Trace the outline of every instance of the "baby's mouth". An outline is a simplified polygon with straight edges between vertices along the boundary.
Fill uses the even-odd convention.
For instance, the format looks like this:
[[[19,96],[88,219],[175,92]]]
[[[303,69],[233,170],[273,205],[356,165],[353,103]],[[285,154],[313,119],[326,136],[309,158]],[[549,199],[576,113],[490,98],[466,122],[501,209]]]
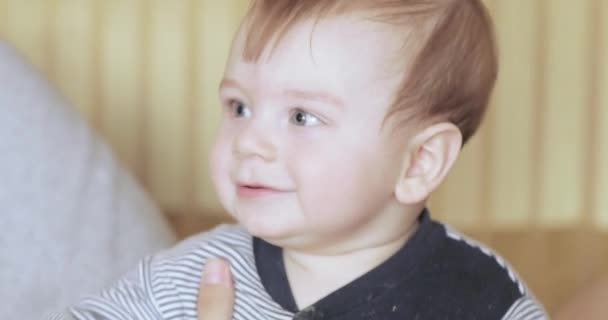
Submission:
[[[264,197],[281,194],[288,192],[287,190],[284,190],[273,187],[263,185],[255,184],[238,184],[237,187],[237,196],[244,198],[259,198]]]

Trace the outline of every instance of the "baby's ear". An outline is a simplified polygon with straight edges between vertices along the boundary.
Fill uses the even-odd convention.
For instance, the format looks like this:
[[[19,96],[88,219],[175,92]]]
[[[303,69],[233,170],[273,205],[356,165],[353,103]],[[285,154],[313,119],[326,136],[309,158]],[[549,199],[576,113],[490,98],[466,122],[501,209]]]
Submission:
[[[458,127],[451,123],[444,122],[428,127],[413,137],[407,149],[404,164],[399,178],[395,187],[395,194],[398,201],[406,205],[411,205],[420,203],[427,199],[432,192],[438,187],[454,164],[460,152],[462,144],[462,135]]]

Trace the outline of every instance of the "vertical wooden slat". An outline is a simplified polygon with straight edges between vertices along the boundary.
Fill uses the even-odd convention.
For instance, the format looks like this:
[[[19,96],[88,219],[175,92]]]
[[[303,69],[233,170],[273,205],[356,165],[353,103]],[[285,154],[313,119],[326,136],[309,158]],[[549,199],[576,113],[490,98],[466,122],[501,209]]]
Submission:
[[[200,54],[200,23],[199,19],[202,9],[200,0],[189,0],[188,5],[187,30],[187,47],[186,51],[187,55],[185,67],[186,81],[187,122],[188,121],[186,136],[186,162],[185,167],[189,174],[188,179],[184,180],[186,196],[186,207],[190,213],[199,211],[199,207],[197,197],[200,192],[199,179],[202,162],[200,158],[202,146],[201,143],[201,109],[204,107],[200,104],[201,98],[201,89],[202,85],[198,70]]]
[[[44,20],[44,41],[42,41],[43,50],[45,57],[43,65],[49,80],[57,82],[57,53],[55,40],[56,36],[56,25],[58,6],[58,0],[49,0],[48,2],[49,6],[47,15]]]
[[[167,208],[179,208],[185,201],[184,181],[190,177],[185,167],[186,159],[187,106],[185,97],[186,79],[184,71],[187,57],[185,36],[187,15],[187,2],[175,1],[153,0],[152,5],[150,56],[149,73],[150,79],[147,104],[148,113],[146,118],[148,131],[146,135],[146,146],[149,180],[152,193]]]
[[[220,212],[221,210],[209,179],[208,158],[209,149],[214,139],[220,117],[221,110],[218,97],[218,87],[222,77],[232,38],[246,7],[246,1],[240,0],[238,1],[202,1],[199,20],[200,61],[197,70],[201,82],[200,105],[202,106],[199,120],[201,124],[200,138],[201,146],[198,157],[200,169],[198,173],[199,193],[197,197],[200,206],[210,212]]]
[[[594,208],[596,213],[596,221],[602,229],[608,231],[608,131],[608,33],[608,5],[608,1],[598,0],[601,5],[601,18],[598,22],[598,33],[597,38],[599,42],[598,51],[598,57],[600,57],[598,64],[597,101],[597,115],[599,124],[598,131],[598,139],[596,167],[597,184]]]
[[[8,34],[8,26],[7,22],[9,14],[8,10],[9,10],[7,2],[7,0],[0,0],[0,40],[6,40],[6,38]]]
[[[493,205],[493,221],[502,227],[512,227],[525,226],[529,217],[529,211],[531,188],[531,162],[529,157],[532,145],[534,109],[540,107],[535,104],[535,81],[538,81],[537,64],[535,56],[538,41],[536,29],[538,13],[537,8],[528,0],[496,1],[496,20],[500,54],[500,68],[493,109],[495,110],[494,134],[490,143],[494,146],[489,152],[493,153],[492,158],[494,165],[490,183],[493,191],[490,195]]]
[[[140,22],[140,16],[138,12],[138,5],[137,1],[105,0],[105,18],[103,24],[101,39],[103,53],[102,57],[104,67],[101,71],[101,86],[103,90],[103,111],[101,121],[101,128],[105,135],[112,144],[120,159],[132,169],[137,170],[138,164],[138,125],[141,115],[138,111],[138,102],[137,95],[140,90],[141,84],[138,80],[138,66],[141,62],[138,29]]]
[[[580,231],[576,233],[571,247],[575,249],[572,258],[574,268],[577,272],[573,278],[578,286],[584,285],[589,281],[590,275],[594,274],[594,266],[588,252],[594,252],[589,247],[589,239],[594,230],[594,209],[597,185],[596,172],[598,155],[599,127],[598,116],[600,111],[599,100],[599,76],[600,72],[599,51],[601,44],[599,36],[600,32],[601,7],[599,1],[589,0],[586,9],[588,18],[586,22],[587,56],[586,62],[587,80],[585,84],[586,89],[586,103],[587,115],[584,119],[585,124],[583,151],[583,165],[580,169],[582,177],[582,192],[581,219],[579,229]]]
[[[528,82],[532,91],[519,87],[514,89],[524,90],[523,94],[529,94],[527,98],[533,101],[528,114],[524,110],[520,110],[522,117],[530,116],[529,121],[513,118],[508,119],[516,124],[521,121],[525,121],[522,127],[529,130],[526,134],[531,135],[527,138],[517,135],[518,128],[510,127],[513,129],[511,135],[516,135],[516,138],[526,140],[510,140],[510,144],[530,142],[521,149],[515,149],[518,153],[512,155],[508,158],[518,155],[523,156],[529,161],[526,165],[522,158],[520,165],[524,165],[523,169],[529,170],[529,195],[526,199],[526,194],[518,194],[522,198],[528,200],[527,225],[529,231],[522,233],[521,240],[526,246],[519,248],[522,262],[518,268],[536,271],[541,269],[544,262],[548,261],[547,239],[539,231],[540,215],[539,210],[541,201],[540,196],[544,182],[541,172],[545,162],[544,129],[545,125],[544,116],[546,109],[546,99],[547,65],[546,56],[548,48],[547,40],[548,30],[548,8],[550,1],[540,0],[528,4],[535,4],[534,10],[530,13],[535,24],[526,40],[531,41],[520,45],[527,47],[518,53],[522,58],[526,57],[525,53],[531,54],[530,71]],[[542,279],[530,278],[528,282],[533,291],[542,286]],[[514,79],[508,81],[526,81],[525,73],[521,80],[517,74],[513,74]],[[517,167],[507,168],[509,174],[516,174]],[[521,14],[515,10],[511,12],[513,19]],[[515,100],[514,103],[526,103],[525,95],[521,101]],[[518,91],[506,93],[513,95],[519,95]],[[504,122],[503,126],[509,126],[509,122]],[[524,176],[524,184],[520,188],[526,188]],[[516,188],[518,183],[516,181],[513,188]],[[517,65],[516,60],[511,63]],[[512,205],[517,206],[514,200]],[[510,194],[504,195],[509,198]]]
[[[105,67],[104,62],[104,57],[102,31],[102,24],[104,21],[107,1],[91,1],[91,19],[90,23],[91,33],[89,45],[90,56],[89,57],[90,79],[89,83],[91,92],[90,95],[90,115],[91,123],[97,130],[101,130],[103,123],[104,89],[102,75]]]
[[[151,20],[152,10],[151,3],[147,0],[138,0],[137,5],[138,17],[137,32],[139,41],[137,43],[137,57],[138,63],[136,64],[137,74],[137,81],[139,85],[137,93],[137,122],[135,123],[137,151],[136,154],[136,173],[140,180],[147,189],[150,190],[150,178],[149,174],[150,170],[148,149],[147,144],[149,128],[148,121],[148,104],[151,100],[149,94],[151,87],[151,70],[150,72],[151,58],[150,52],[151,46]]]
[[[587,104],[589,109],[585,123],[584,149],[583,153],[584,161],[581,170],[583,177],[583,187],[582,191],[583,197],[581,212],[582,224],[589,228],[593,226],[594,220],[594,208],[596,201],[598,182],[597,176],[598,164],[598,154],[600,117],[598,117],[601,111],[599,96],[600,88],[600,49],[602,44],[601,31],[600,33],[602,15],[600,2],[595,0],[588,0],[592,4],[588,6],[590,20],[587,20],[588,26],[587,31],[588,43],[586,64],[588,74],[587,89]]]
[[[589,18],[587,9],[588,1],[577,2],[575,6],[571,0],[553,0],[547,8],[550,13],[548,26],[553,31],[548,35],[549,40],[547,54],[547,102],[543,120],[545,124],[544,138],[542,142],[545,146],[545,160],[541,169],[544,183],[541,195],[540,211],[543,224],[558,226],[578,222],[582,204],[582,177],[581,170],[583,163],[584,125],[588,108],[586,96],[586,81],[589,75],[585,63],[587,56],[586,22]]]
[[[45,50],[46,20],[45,18],[49,13],[51,3],[47,1],[31,1],[5,0],[3,4],[4,6],[2,22],[5,27],[7,32],[6,39],[14,46],[34,65],[38,68],[44,71],[45,59]]]
[[[57,5],[57,15],[55,21],[55,32],[53,41],[55,42],[55,80],[61,91],[75,107],[81,111],[88,119],[93,119],[94,111],[92,107],[91,74],[91,25],[92,17],[91,2],[76,0],[58,0]]]
[[[480,210],[476,225],[483,225],[489,232],[495,228],[493,221],[493,208],[495,204],[493,200],[494,188],[493,184],[495,167],[494,151],[495,147],[494,141],[496,122],[496,96],[494,91],[489,102],[489,106],[484,119],[478,133],[481,137],[482,151],[481,159],[482,165],[481,170],[482,174],[481,181],[481,187],[482,193],[480,201]],[[484,2],[494,23],[497,15],[496,8],[496,0],[485,0]],[[478,240],[489,243],[491,241],[490,232],[485,237]]]
[[[540,222],[541,195],[544,184],[542,170],[544,166],[545,156],[545,146],[544,142],[545,126],[544,118],[547,107],[547,99],[546,95],[547,89],[547,74],[548,62],[546,58],[548,50],[548,36],[549,32],[548,27],[549,14],[548,9],[549,5],[546,0],[539,0],[536,12],[537,22],[535,37],[537,42],[535,49],[535,66],[534,71],[536,74],[534,78],[534,102],[532,116],[532,123],[531,142],[529,152],[529,159],[531,167],[530,176],[530,196],[529,201],[528,224],[532,226],[537,226]]]

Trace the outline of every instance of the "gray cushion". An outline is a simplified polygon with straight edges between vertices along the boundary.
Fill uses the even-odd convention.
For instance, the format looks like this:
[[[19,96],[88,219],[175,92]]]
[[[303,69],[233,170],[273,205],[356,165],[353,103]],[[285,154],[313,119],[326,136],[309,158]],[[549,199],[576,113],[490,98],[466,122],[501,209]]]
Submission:
[[[0,44],[0,319],[37,319],[46,311],[73,303],[81,294],[97,292],[136,264],[143,256],[168,246],[174,242],[174,236],[156,205],[145,194],[130,175],[118,165],[107,146],[96,137],[79,116],[67,107],[65,102],[6,44]]]

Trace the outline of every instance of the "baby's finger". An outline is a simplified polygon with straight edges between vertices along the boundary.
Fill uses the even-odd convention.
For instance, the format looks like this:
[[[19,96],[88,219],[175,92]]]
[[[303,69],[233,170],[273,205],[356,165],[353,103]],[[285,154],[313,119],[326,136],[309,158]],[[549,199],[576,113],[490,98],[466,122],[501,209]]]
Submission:
[[[226,261],[219,259],[212,259],[207,262],[203,272],[203,276],[200,286],[197,306],[198,312],[198,320],[228,320],[232,319],[234,303],[234,288],[229,265]]]

